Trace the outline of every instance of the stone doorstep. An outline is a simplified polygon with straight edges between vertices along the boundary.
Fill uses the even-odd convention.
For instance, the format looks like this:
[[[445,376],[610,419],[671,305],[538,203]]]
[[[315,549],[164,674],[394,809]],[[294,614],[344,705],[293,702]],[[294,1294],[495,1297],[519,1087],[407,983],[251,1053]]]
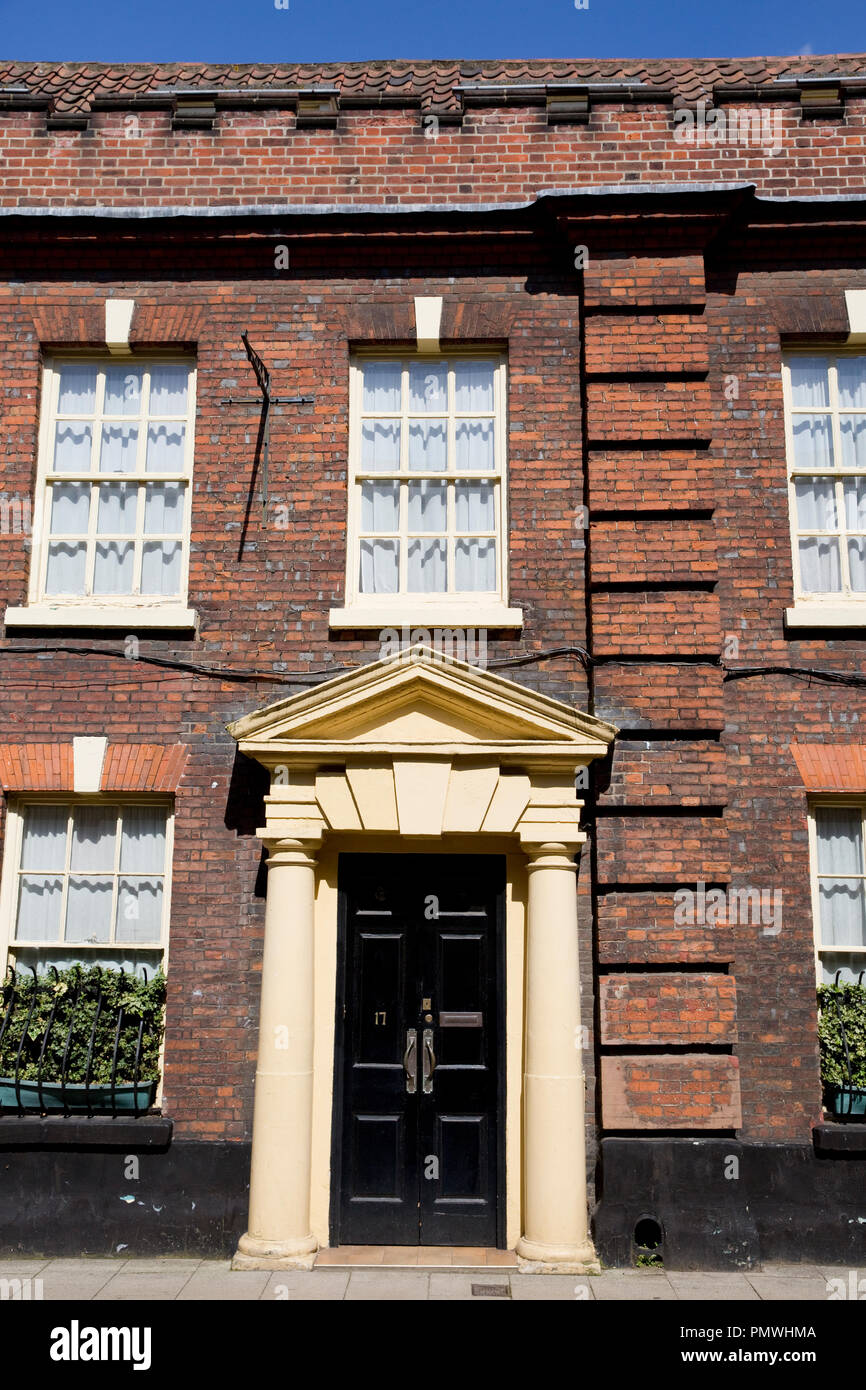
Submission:
[[[518,1272],[518,1258],[514,1251],[462,1247],[384,1246],[345,1246],[320,1249],[315,1260],[315,1268],[386,1271],[393,1270],[413,1270],[419,1272],[462,1272],[467,1273]]]

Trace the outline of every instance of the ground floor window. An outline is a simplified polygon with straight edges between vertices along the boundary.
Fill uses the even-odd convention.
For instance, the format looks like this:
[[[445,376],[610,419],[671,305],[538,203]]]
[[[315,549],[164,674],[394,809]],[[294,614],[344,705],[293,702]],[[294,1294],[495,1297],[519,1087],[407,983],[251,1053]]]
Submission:
[[[866,970],[866,836],[864,832],[866,804],[826,804],[813,805],[811,818],[812,832],[813,897],[819,983],[832,983],[838,971],[840,980],[857,980],[860,972]]]

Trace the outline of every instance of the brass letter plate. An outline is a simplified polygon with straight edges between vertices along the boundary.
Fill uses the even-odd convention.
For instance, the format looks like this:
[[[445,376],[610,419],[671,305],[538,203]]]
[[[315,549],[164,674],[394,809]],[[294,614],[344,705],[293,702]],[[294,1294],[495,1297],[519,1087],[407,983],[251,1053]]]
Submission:
[[[479,1012],[440,1012],[438,1022],[439,1028],[481,1028],[483,1024],[483,1014]]]

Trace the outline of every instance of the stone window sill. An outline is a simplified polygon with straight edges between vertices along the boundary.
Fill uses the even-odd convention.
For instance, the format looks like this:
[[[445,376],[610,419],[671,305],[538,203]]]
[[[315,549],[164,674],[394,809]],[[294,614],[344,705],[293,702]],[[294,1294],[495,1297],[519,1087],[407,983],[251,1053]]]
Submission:
[[[806,627],[811,628],[866,627],[866,595],[863,600],[856,601],[842,600],[838,602],[817,600],[798,600],[793,607],[785,610],[785,621],[788,628]]]
[[[383,631],[389,628],[424,628],[432,633],[435,628],[518,629],[523,627],[523,611],[494,601],[482,602],[465,601],[443,606],[431,606],[396,599],[393,604],[381,608],[359,604],[329,610],[329,626],[333,629],[372,629]]]
[[[5,610],[4,620],[6,627],[63,627],[120,628],[127,632],[143,628],[152,628],[166,630],[196,630],[197,616],[195,610],[179,606],[162,606],[134,607],[99,605],[59,605],[35,604],[30,606],[10,607]]]
[[[157,1113],[149,1113],[136,1118],[97,1116],[46,1116],[35,1114],[0,1114],[0,1148],[53,1146],[58,1147],[116,1147],[124,1149],[164,1148],[171,1142],[174,1121]]]

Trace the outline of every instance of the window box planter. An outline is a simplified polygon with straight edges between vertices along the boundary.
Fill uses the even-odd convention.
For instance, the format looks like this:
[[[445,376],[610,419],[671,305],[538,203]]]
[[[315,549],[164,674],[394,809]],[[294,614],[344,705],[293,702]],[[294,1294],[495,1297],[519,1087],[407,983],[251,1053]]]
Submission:
[[[866,1122],[866,1088],[853,1086],[839,1085],[826,1085],[825,1090],[825,1108],[840,1118],[849,1118],[858,1117]]]
[[[65,1111],[78,1114],[85,1113],[144,1112],[154,1103],[157,1086],[156,1081],[117,1085],[113,1088],[107,1085],[95,1085],[50,1083],[22,1080],[16,1085],[14,1078],[0,1078],[0,1111],[7,1108],[18,1112],[20,1095],[20,1108],[36,1112]]]

